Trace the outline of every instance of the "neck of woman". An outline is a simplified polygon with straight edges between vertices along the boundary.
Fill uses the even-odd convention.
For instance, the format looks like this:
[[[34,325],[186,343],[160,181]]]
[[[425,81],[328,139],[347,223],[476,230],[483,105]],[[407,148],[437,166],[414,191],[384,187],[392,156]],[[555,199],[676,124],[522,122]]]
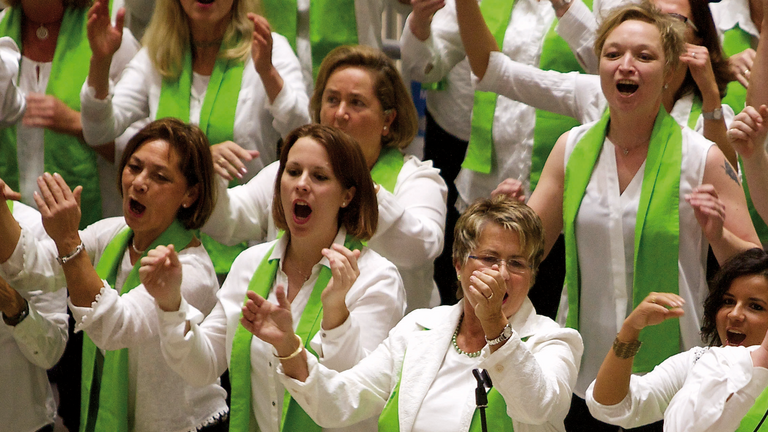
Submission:
[[[762,2],[761,0],[750,0],[749,2],[750,16],[752,21],[756,27],[759,33],[762,29],[762,25],[763,15],[764,14]]]
[[[335,232],[330,235],[298,237],[291,236],[286,249],[285,260],[291,269],[298,272],[306,278],[311,273],[313,266],[319,262],[322,258],[322,249],[331,247],[336,234]]]
[[[215,24],[199,23],[190,21],[190,40],[193,56],[193,70],[197,73],[204,75],[210,75],[213,70],[229,20]]]
[[[473,309],[468,300],[464,299],[464,311],[457,337],[457,343],[465,352],[475,352],[480,350],[486,345],[485,334],[480,321],[475,314]]]
[[[33,24],[39,25],[42,24],[51,24],[58,23],[63,18],[64,10],[63,1],[39,0],[23,0],[21,6],[25,17]]]
[[[613,144],[624,150],[629,151],[648,144],[653,129],[659,106],[658,104],[655,111],[643,113],[616,113],[612,111],[606,135]]]

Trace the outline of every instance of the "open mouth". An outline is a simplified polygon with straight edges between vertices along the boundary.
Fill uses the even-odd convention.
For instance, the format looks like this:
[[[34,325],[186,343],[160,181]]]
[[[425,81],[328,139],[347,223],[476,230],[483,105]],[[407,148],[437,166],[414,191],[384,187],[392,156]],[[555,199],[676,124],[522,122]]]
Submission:
[[[617,90],[623,95],[627,96],[633,94],[639,88],[638,84],[630,80],[620,80],[616,86]]]
[[[509,296],[509,294],[507,293],[505,293],[503,298],[502,300],[502,304],[504,304],[507,300]]]
[[[294,216],[295,219],[300,222],[306,221],[310,216],[312,212],[311,207],[307,203],[303,202],[295,202],[293,210]]]
[[[198,3],[205,4],[210,4],[214,2],[216,0],[197,0]]]
[[[140,216],[146,210],[146,206],[131,198],[129,201],[129,207],[132,213],[133,213]]]
[[[727,330],[727,336],[726,345],[741,345],[746,338],[746,334],[737,331]]]

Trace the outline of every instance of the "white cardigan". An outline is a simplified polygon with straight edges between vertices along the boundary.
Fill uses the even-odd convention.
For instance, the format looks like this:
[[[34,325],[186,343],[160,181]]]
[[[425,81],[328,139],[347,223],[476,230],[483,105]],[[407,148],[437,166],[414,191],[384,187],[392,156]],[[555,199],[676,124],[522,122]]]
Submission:
[[[351,370],[340,373],[328,369],[309,356],[309,378],[303,383],[281,374],[281,381],[312,418],[325,427],[347,425],[380,414],[399,378],[399,428],[401,432],[411,432],[421,404],[439,370],[447,350],[452,349],[451,339],[463,311],[463,300],[456,305],[418,310],[404,318],[377,349]],[[516,432],[551,431],[564,431],[563,420],[569,409],[572,390],[580,362],[582,343],[577,331],[561,328],[551,319],[537,314],[527,297],[521,308],[510,320],[515,333],[502,347],[491,355],[487,346],[482,350],[480,366],[488,371],[496,388],[504,398]],[[446,394],[456,401],[456,408],[462,411],[461,430],[468,430],[475,408],[474,394],[462,395]],[[531,336],[524,343],[520,337]]]

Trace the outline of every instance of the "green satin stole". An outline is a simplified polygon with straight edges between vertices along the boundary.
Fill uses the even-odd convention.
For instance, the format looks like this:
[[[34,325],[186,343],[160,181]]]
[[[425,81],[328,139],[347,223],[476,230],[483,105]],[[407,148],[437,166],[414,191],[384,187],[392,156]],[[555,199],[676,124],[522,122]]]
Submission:
[[[6,203],[11,213],[13,213],[14,204],[12,200],[6,200]]]
[[[234,125],[237,102],[242,82],[244,63],[238,59],[229,60],[219,57],[216,61],[205,95],[200,115],[199,125],[212,145],[234,140]],[[163,79],[156,117],[156,119],[172,117],[189,123],[192,78],[192,55],[188,49],[185,54],[180,76],[176,79]],[[247,248],[247,242],[232,246],[226,246],[217,242],[205,234],[200,234],[200,238],[209,254],[217,274],[224,274],[228,273],[232,263],[238,254]],[[233,181],[230,187],[238,184]],[[227,49],[223,44],[221,50]]]
[[[44,132],[44,170],[51,173],[58,172],[72,189],[78,185],[84,186],[81,197],[81,215],[80,229],[102,218],[102,209],[97,162],[97,155],[94,150],[74,136],[58,133],[46,128]],[[80,90],[88,74],[91,55],[86,29],[88,8],[66,8],[60,28],[51,68],[46,94],[54,96],[75,111],[80,112]],[[15,124],[0,131],[0,176],[15,190],[19,190],[19,177],[17,155],[17,132]],[[12,7],[7,9],[4,19],[0,23],[0,36],[10,36],[23,52],[21,31],[22,13],[21,7]]]
[[[542,171],[547,159],[557,140],[562,134],[579,125],[578,121],[573,118],[543,110],[537,109],[534,130],[534,140],[531,158],[530,183],[530,190],[533,191],[538,183]],[[545,37],[539,65],[541,70],[551,70],[565,73],[575,71],[585,73],[565,40],[556,33],[557,20],[554,21]],[[585,4],[591,9],[593,0],[584,0]]]
[[[678,293],[679,274],[678,267],[679,241],[679,188],[682,158],[682,133],[680,125],[661,106],[655,121],[649,145],[635,227],[633,297],[633,309],[652,291]],[[566,281],[568,293],[568,312],[566,324],[569,328],[579,329],[580,302],[580,274],[575,223],[582,200],[603,146],[610,118],[607,110],[601,120],[588,130],[574,148],[566,166],[564,186],[563,218],[566,249]],[[672,319],[643,329],[639,338],[644,345],[634,360],[633,371],[637,373],[650,371],[665,359],[679,352],[680,342],[679,321]]]
[[[747,413],[742,420],[739,427],[735,432],[753,432],[762,431],[764,432],[768,431],[768,421],[763,421],[765,415],[768,410],[768,389],[766,389],[758,396],[754,404]],[[756,428],[760,423],[760,429]]]
[[[128,348],[118,350],[102,352],[85,333],[83,341],[81,395],[81,411],[80,432],[106,431],[115,432],[128,432],[131,422],[128,417],[129,369],[129,352]],[[132,230],[126,227],[110,241],[95,268],[98,275],[113,287],[126,250],[133,236]],[[146,250],[150,251],[160,245],[168,245],[173,244],[176,250],[181,252],[194,238],[192,232],[186,229],[178,220],[174,221]],[[139,278],[140,258],[132,268],[121,290],[120,295],[127,293],[141,283]]]
[[[396,185],[397,178],[404,164],[404,156],[398,149],[391,147],[384,147],[381,151],[379,157],[370,172],[372,179],[378,184],[390,193],[394,193],[394,189]]]
[[[231,401],[230,432],[249,432],[251,425],[251,340],[253,335],[239,323],[233,341],[230,361]],[[308,352],[318,357],[309,344],[320,328],[323,316],[322,293],[332,276],[330,268],[323,265],[297,326],[296,334],[300,336]],[[322,431],[321,427],[317,426],[292,397],[285,390],[280,431],[303,432]],[[252,291],[266,299],[273,286],[280,259],[270,259],[275,246],[273,245],[259,264],[248,286],[248,291]],[[348,234],[343,245],[351,250],[363,248],[362,242]],[[246,295],[244,305],[248,300]]]
[[[358,45],[357,22],[355,12],[355,0],[311,0],[309,12],[309,39],[311,50],[313,81],[317,76],[317,71],[322,61],[329,52],[340,45]],[[262,8],[274,32],[278,33],[286,37],[294,50],[296,50],[298,8],[296,0],[261,0]]]

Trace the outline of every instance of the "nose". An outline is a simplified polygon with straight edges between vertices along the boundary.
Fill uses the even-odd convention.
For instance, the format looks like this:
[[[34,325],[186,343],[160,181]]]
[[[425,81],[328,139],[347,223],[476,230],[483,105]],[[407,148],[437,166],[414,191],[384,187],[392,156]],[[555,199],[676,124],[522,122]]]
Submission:
[[[506,261],[501,260],[500,262],[499,260],[499,271],[501,275],[504,280],[509,280],[510,276],[510,271],[508,267],[508,265]]]
[[[139,192],[146,192],[148,188],[146,178],[146,172],[142,172],[135,176],[132,182],[132,185],[135,190]]]
[[[305,171],[298,179],[296,186],[297,190],[306,191],[308,190],[309,182],[309,174]]]
[[[744,312],[743,307],[744,306],[739,303],[738,303],[729,311],[728,316],[728,318],[734,321],[742,321],[744,318]]]
[[[628,52],[623,55],[623,56],[620,61],[619,66],[620,70],[624,71],[628,71],[632,69],[633,67],[633,60],[632,53]]]
[[[337,121],[345,121],[349,120],[349,116],[346,103],[344,102],[340,102],[336,111],[335,116]]]

